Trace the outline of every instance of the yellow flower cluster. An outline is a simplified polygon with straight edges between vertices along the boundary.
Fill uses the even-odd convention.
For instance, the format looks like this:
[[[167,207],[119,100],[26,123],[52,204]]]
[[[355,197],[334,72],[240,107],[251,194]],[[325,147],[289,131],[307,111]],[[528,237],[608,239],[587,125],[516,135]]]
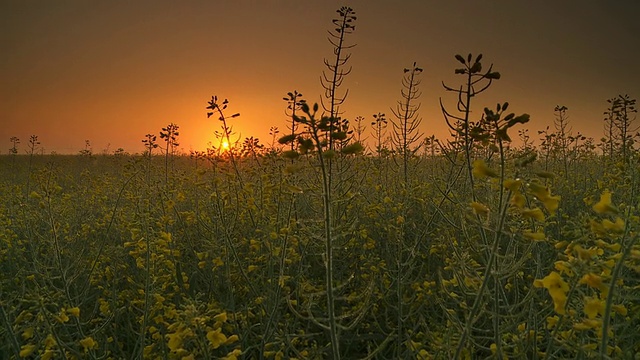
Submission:
[[[534,286],[541,288],[543,287],[547,289],[553,301],[554,305],[554,311],[561,315],[565,314],[565,307],[567,299],[567,293],[570,289],[568,284],[564,281],[559,273],[552,271],[551,273],[541,280],[534,280]]]

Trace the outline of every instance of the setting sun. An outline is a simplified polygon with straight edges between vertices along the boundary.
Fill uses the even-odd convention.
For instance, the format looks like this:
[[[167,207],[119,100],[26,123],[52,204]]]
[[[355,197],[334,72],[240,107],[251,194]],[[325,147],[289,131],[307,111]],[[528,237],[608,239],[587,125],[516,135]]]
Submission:
[[[230,148],[228,141],[223,141],[221,144],[221,149],[225,151],[229,150],[229,146]]]

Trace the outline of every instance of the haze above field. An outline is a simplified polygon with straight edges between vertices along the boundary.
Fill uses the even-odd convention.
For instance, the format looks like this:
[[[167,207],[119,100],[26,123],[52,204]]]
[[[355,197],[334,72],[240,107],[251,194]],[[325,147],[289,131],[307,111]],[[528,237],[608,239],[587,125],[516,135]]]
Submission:
[[[452,73],[457,66],[454,54],[483,53],[485,67],[492,63],[503,77],[475,102],[478,117],[483,107],[509,101],[513,112],[531,114],[530,135],[552,123],[556,104],[567,106],[573,131],[598,139],[602,136],[602,120],[608,99],[621,94],[640,97],[640,71],[636,70],[640,51],[640,2],[632,0],[618,1],[430,1],[416,0],[396,2],[378,0],[332,1],[75,1],[3,1],[0,6],[0,153],[6,154],[11,146],[9,138],[15,135],[21,139],[20,152],[24,153],[30,135],[37,134],[46,152],[77,153],[89,139],[95,152],[123,147],[128,152],[142,152],[144,134],[155,133],[172,122],[180,126],[180,149],[203,150],[219,128],[219,121],[206,118],[206,104],[213,94],[230,100],[230,111],[242,114],[231,122],[238,137],[257,136],[263,143],[270,144],[269,127],[278,126],[283,133],[287,124],[282,97],[296,89],[309,103],[318,102],[323,92],[319,79],[325,69],[322,58],[332,59],[332,49],[326,38],[339,6],[349,5],[357,12],[356,31],[346,39],[354,46],[349,64],[354,68],[342,86],[350,92],[343,109],[346,119],[364,116],[369,124],[374,113],[382,112],[391,117],[390,108],[399,100],[403,70],[415,61],[422,69],[422,132],[445,139],[447,132],[438,104],[439,97],[453,109],[456,96],[443,90],[441,81],[456,87],[464,80]]]

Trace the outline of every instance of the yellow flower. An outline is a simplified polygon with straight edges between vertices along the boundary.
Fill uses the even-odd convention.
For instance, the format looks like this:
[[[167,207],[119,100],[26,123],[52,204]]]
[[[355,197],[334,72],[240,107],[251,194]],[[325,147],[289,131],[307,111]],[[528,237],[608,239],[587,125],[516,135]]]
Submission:
[[[97,348],[97,344],[98,345],[92,337],[87,337],[79,341],[80,344],[84,349],[86,351],[88,350]]]
[[[571,264],[568,262],[560,260],[559,260],[554,263],[554,268],[560,272],[570,276],[574,273],[573,272],[571,268]]]
[[[538,171],[533,173],[537,174],[536,175],[542,178],[551,179],[555,178],[555,174],[552,173],[547,171]]]
[[[52,359],[55,354],[55,351],[50,349],[46,349],[43,353],[41,357],[41,360],[48,360]]]
[[[522,216],[526,218],[532,218],[541,222],[542,222],[546,219],[545,218],[544,214],[541,209],[536,207],[537,208],[529,209],[522,209],[521,212]]]
[[[545,207],[549,212],[549,213],[553,215],[557,210],[558,209],[561,198],[560,196],[548,196],[547,198],[541,199],[541,201]]]
[[[559,321],[559,317],[554,315],[546,318],[547,325],[547,329],[551,329],[555,327]]]
[[[227,354],[227,356],[223,357],[222,360],[237,360],[238,358],[238,356],[242,355],[242,351],[238,349],[234,349],[233,351]]]
[[[628,312],[625,306],[621,304],[616,304],[618,305],[612,305],[611,308],[613,311],[623,316],[626,316]]]
[[[562,315],[566,313],[564,308],[566,304],[567,298],[566,293],[570,290],[569,286],[562,278],[558,272],[552,271],[551,273],[541,280],[534,280],[534,287],[543,287],[547,289],[554,303],[554,309],[557,313]]]
[[[74,307],[66,310],[67,313],[72,315],[76,317],[79,317],[80,315],[80,311],[79,307]]]
[[[527,185],[531,194],[532,194],[539,200],[543,199],[549,196],[550,196],[550,192],[549,188],[543,185],[538,182],[532,182]]]
[[[592,328],[583,322],[581,322],[573,325],[573,329],[579,331],[583,331],[591,329]]]
[[[600,289],[604,286],[602,278],[598,275],[593,273],[588,273],[583,276],[579,282],[581,284],[586,284],[591,287],[596,289]]]
[[[224,312],[214,316],[214,321],[219,322],[226,322],[228,317],[226,312]]]
[[[226,341],[225,344],[231,344],[235,342],[239,341],[239,339],[238,335],[234,335],[236,334],[229,336]]]
[[[602,222],[602,226],[606,229],[611,231],[615,233],[621,233],[623,232],[625,227],[625,222],[620,217],[616,218],[615,222],[613,222],[605,218]]]
[[[22,345],[21,351],[20,349],[19,356],[22,358],[24,358],[29,356],[35,351],[36,347],[34,344],[28,344],[23,346]]]
[[[536,241],[541,241],[545,239],[545,234],[541,232],[534,232],[536,233],[529,231],[523,231],[523,236],[528,239]]]
[[[581,248],[583,247],[579,245],[575,245],[573,249],[581,260],[588,261],[592,259],[594,257],[598,255],[602,255],[604,252],[602,249],[598,248],[591,248],[587,249]]]
[[[227,339],[226,335],[221,332],[221,328],[216,330],[212,330],[208,332],[206,336],[207,338],[210,342],[213,349],[217,349],[218,348],[227,341]]]
[[[48,334],[44,341],[44,345],[45,349],[50,349],[54,347],[57,343],[57,342],[53,336],[52,334]]]
[[[472,172],[473,176],[479,179],[481,179],[487,177],[497,177],[498,173],[495,171],[489,168],[484,161],[485,160],[478,159],[473,162],[472,169],[473,167]]]
[[[604,301],[596,298],[586,297],[584,306],[583,310],[589,319],[595,319],[598,314],[604,314],[605,305]]]
[[[504,187],[508,190],[515,192],[519,190],[522,184],[522,180],[520,179],[508,179],[504,181]]]
[[[477,202],[472,202],[470,205],[474,213],[480,216],[484,216],[484,217],[488,216],[489,212],[489,208],[485,205],[481,203]]]
[[[526,198],[519,192],[515,192],[510,201],[510,204],[520,209],[522,209],[526,203]]]
[[[556,249],[561,249],[565,247],[569,243],[565,240],[557,242],[554,246]]]
[[[602,194],[599,202],[594,205],[593,208],[594,211],[601,214],[612,213],[617,213],[618,209],[611,203],[611,193],[609,190],[605,190]]]
[[[560,196],[552,196],[549,188],[537,182],[532,182],[528,184],[530,193],[534,195],[544,206],[550,214],[554,215],[558,208],[560,200],[561,200]]]
[[[25,340],[29,339],[29,338],[33,337],[34,332],[34,328],[32,327],[28,327],[22,334],[22,338]]]
[[[608,246],[609,249],[615,252],[619,252],[621,248],[621,244],[620,243],[616,243]]]
[[[183,342],[183,338],[181,333],[173,333],[167,335],[168,339],[167,345],[171,351],[175,351],[181,348],[182,348]]]
[[[54,316],[54,317],[57,321],[61,323],[65,323],[69,321],[69,317],[68,317],[64,308],[62,309],[61,309],[60,313],[58,316]]]

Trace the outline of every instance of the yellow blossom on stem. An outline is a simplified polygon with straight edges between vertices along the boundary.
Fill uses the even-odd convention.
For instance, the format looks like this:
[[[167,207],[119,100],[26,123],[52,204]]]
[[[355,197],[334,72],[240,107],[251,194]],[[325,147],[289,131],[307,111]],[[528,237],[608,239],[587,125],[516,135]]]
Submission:
[[[35,351],[36,347],[36,346],[32,344],[29,344],[22,346],[21,351],[20,349],[19,355],[21,358],[25,358],[29,356]]]
[[[167,344],[167,345],[171,351],[177,351],[178,349],[182,348],[183,342],[183,338],[181,333],[172,333],[166,335],[168,339]]]
[[[555,315],[546,318],[547,325],[547,329],[551,329],[555,327],[557,324],[559,320],[559,317]]]
[[[602,249],[598,248],[593,248],[585,249],[580,245],[575,245],[573,249],[581,260],[588,261],[592,259],[594,257],[598,255],[602,255],[604,252]]]
[[[545,220],[545,216],[541,209],[536,207],[537,208],[529,209],[522,209],[521,211],[521,215],[526,218],[531,218],[536,220],[542,222]]]
[[[603,314],[605,307],[605,302],[599,299],[590,297],[586,297],[583,310],[585,314],[590,319],[595,319],[598,314]]]
[[[612,204],[611,199],[611,192],[608,190],[606,190],[601,194],[600,201],[593,206],[593,210],[598,213],[601,214],[613,213],[614,214],[618,212],[618,209]]]
[[[66,310],[67,314],[74,315],[72,316],[79,317],[80,315],[80,311],[79,307],[74,307]]]
[[[543,287],[547,289],[553,301],[554,305],[554,311],[557,313],[562,315],[565,314],[565,307],[567,299],[566,293],[570,290],[569,285],[564,281],[559,273],[552,271],[551,273],[541,280],[534,280],[534,287]]]
[[[522,184],[522,180],[520,179],[508,179],[504,181],[504,187],[508,190],[514,192],[518,191],[520,188]]]
[[[626,316],[628,312],[625,306],[621,304],[616,304],[618,305],[612,305],[611,308],[613,311],[623,316]]]
[[[581,284],[586,284],[591,287],[596,289],[600,289],[604,286],[603,282],[602,277],[596,274],[592,273],[588,273],[583,276],[579,282]]]
[[[489,213],[489,208],[485,205],[481,203],[477,202],[472,202],[470,205],[474,213],[480,216],[486,217]]]
[[[614,223],[611,221],[607,219],[603,219],[602,224],[603,228],[611,231],[615,233],[622,233],[624,230],[625,226],[625,222],[621,218],[617,217]]]
[[[227,356],[223,357],[222,360],[237,360],[240,355],[242,355],[242,351],[239,349],[234,349],[234,350],[227,354]]]
[[[559,260],[554,263],[554,268],[560,272],[565,274],[572,277],[573,273],[570,263],[565,261]]]
[[[97,348],[98,345],[96,341],[91,337],[87,337],[79,341],[80,344],[84,349],[86,351]]]
[[[22,334],[22,338],[26,340],[32,338],[34,334],[34,328],[32,327],[28,327]]]
[[[517,208],[522,209],[526,203],[526,198],[519,192],[515,192],[513,196],[511,197],[510,202],[511,205],[516,207]]]
[[[218,330],[212,330],[207,333],[206,336],[210,343],[213,349],[217,349],[218,348],[227,341],[227,339],[226,335],[222,333],[221,329],[216,329]]]
[[[537,231],[539,232],[523,231],[523,236],[528,239],[536,241],[541,241],[545,239],[545,235],[543,232]]]
[[[498,173],[494,170],[490,169],[484,161],[485,160],[478,159],[473,162],[472,167],[472,172],[473,176],[479,179],[481,179],[487,177],[497,177]]]
[[[226,322],[228,318],[226,311],[222,313],[218,314],[213,317],[214,321],[219,322]]]
[[[534,195],[544,206],[551,215],[555,214],[559,206],[559,203],[561,199],[560,196],[552,196],[549,188],[537,182],[533,182],[529,184],[529,189],[530,193]]]

